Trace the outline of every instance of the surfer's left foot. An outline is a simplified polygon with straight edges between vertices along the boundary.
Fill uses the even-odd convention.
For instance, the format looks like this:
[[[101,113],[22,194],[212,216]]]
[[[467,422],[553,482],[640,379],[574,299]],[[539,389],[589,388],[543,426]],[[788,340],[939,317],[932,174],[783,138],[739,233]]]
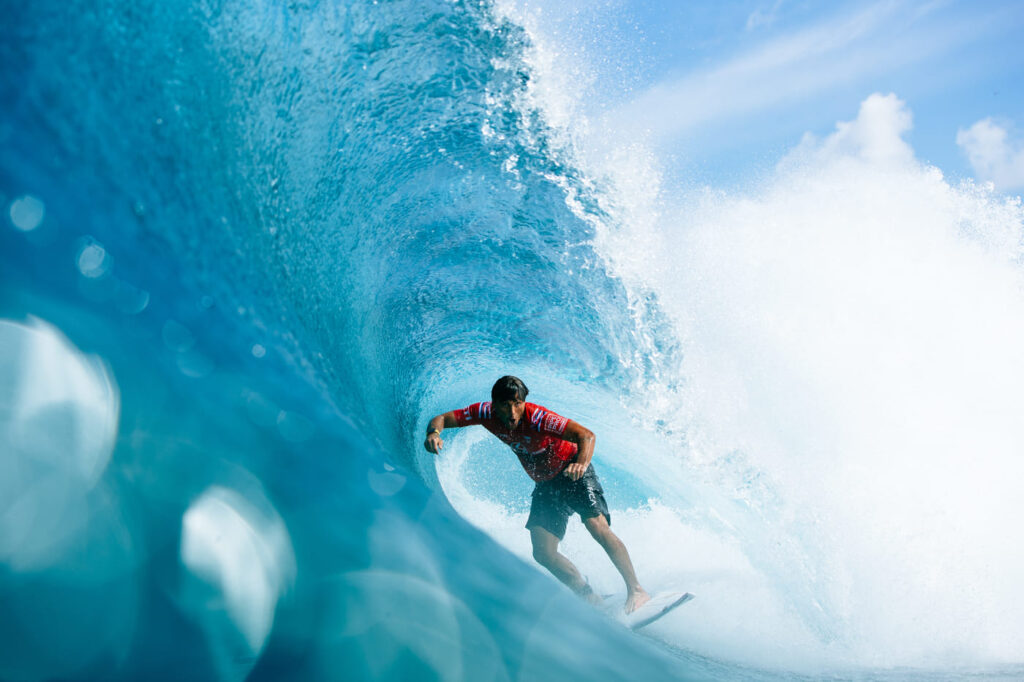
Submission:
[[[603,599],[593,591],[588,580],[576,593],[589,603],[593,605],[599,606],[603,603]]]
[[[648,602],[651,598],[649,594],[641,587],[637,587],[637,588],[628,592],[624,608],[625,613],[627,614],[631,613]]]

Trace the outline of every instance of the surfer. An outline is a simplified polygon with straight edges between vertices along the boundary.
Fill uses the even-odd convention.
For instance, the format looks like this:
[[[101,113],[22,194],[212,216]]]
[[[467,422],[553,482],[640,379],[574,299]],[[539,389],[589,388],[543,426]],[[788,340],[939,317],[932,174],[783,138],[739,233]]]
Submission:
[[[592,603],[599,604],[601,600],[573,563],[558,551],[558,544],[564,537],[569,517],[575,512],[579,514],[591,536],[601,545],[626,583],[627,595],[624,610],[629,614],[650,600],[650,596],[639,584],[626,547],[610,528],[610,513],[591,461],[596,437],[590,430],[539,405],[525,402],[529,389],[515,376],[503,376],[492,386],[490,402],[475,403],[465,408],[440,414],[431,419],[424,444],[427,451],[438,454],[444,445],[440,434],[444,428],[482,425],[514,451],[529,476],[536,482],[526,528],[530,531],[534,558],[569,588]]]

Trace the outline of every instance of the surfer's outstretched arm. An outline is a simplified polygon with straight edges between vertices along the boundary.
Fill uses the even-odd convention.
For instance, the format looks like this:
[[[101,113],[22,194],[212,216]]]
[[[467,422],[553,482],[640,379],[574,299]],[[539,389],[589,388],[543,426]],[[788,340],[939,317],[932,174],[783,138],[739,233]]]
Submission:
[[[444,443],[440,436],[441,431],[445,428],[459,427],[453,410],[439,415],[432,418],[428,425],[426,438],[424,442],[424,446],[427,451],[436,454],[440,453]]]

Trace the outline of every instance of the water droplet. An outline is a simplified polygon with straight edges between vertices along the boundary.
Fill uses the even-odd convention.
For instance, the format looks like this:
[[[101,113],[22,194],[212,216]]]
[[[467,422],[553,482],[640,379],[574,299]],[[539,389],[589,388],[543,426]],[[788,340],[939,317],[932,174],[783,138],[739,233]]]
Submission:
[[[147,308],[150,300],[150,293],[125,282],[119,282],[114,295],[114,301],[117,308],[120,312],[127,314],[136,314],[140,313]]]
[[[378,495],[384,497],[389,497],[399,492],[404,486],[406,482],[406,478],[402,475],[397,473],[387,472],[383,473],[372,470],[368,471],[368,481],[371,488]]]
[[[99,279],[109,272],[113,264],[113,259],[100,243],[89,236],[80,241],[80,246],[76,260],[77,268],[82,275],[91,279]]]
[[[256,391],[247,389],[243,392],[242,396],[245,401],[246,410],[251,421],[260,426],[271,427],[276,424],[279,412],[279,408],[270,400]]]
[[[40,225],[45,215],[45,206],[43,202],[34,196],[26,195],[12,202],[9,209],[10,220],[16,229],[25,232],[32,231]]]

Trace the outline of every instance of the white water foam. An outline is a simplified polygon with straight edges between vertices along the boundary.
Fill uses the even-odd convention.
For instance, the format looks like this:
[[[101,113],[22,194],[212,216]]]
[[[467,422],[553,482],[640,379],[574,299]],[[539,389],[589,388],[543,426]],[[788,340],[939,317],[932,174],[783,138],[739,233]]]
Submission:
[[[1024,647],[1023,541],[1016,527],[1024,515],[1024,498],[1017,492],[1024,470],[1020,391],[1024,383],[1024,310],[1021,253],[1024,212],[1019,198],[998,195],[991,186],[949,182],[938,169],[919,162],[903,137],[912,125],[911,112],[894,94],[865,98],[858,116],[821,140],[809,135],[766,178],[738,193],[662,187],[656,159],[638,140],[574,141],[580,165],[608,189],[604,200],[615,220],[601,223],[580,212],[599,229],[595,245],[638,297],[652,291],[671,318],[683,352],[679,374],[650,376],[629,388],[641,434],[661,444],[641,462],[616,462],[641,479],[656,503],[639,510],[612,510],[642,574],[679,577],[702,597],[687,609],[700,620],[666,623],[658,634],[674,645],[720,658],[789,669],[820,665],[949,669],[1019,665]],[[552,110],[555,123],[582,118],[565,112],[575,90],[551,74],[560,62],[529,15],[518,14],[536,40],[532,64],[540,73],[531,105]],[[478,524],[526,559],[530,553],[520,517],[497,505],[473,511]],[[579,564],[602,565],[599,550],[576,530],[567,535],[564,548]],[[482,503],[464,489],[452,499],[459,510]],[[610,569],[591,578],[613,587],[617,577]],[[451,494],[459,477],[451,472],[443,487]]]
[[[856,120],[840,124],[824,141],[808,137],[762,185],[743,197],[709,192],[671,207],[659,205],[658,236],[638,249],[627,224],[610,254],[627,278],[653,290],[673,317],[685,352],[680,390],[652,384],[659,419],[687,435],[687,446],[677,450],[685,468],[720,474],[717,494],[732,494],[752,511],[733,519],[747,557],[775,586],[779,598],[815,606],[794,607],[833,661],[846,665],[945,667],[1019,662],[1024,646],[1024,592],[1016,578],[1024,569],[1024,543],[1015,529],[1024,509],[1017,487],[1024,471],[1020,389],[1024,382],[1024,303],[1020,254],[1024,215],[1019,202],[970,183],[954,186],[936,169],[919,163],[900,135],[910,127],[910,113],[895,96],[867,97]],[[801,642],[776,639],[779,648],[767,663],[789,665],[808,656]]]

